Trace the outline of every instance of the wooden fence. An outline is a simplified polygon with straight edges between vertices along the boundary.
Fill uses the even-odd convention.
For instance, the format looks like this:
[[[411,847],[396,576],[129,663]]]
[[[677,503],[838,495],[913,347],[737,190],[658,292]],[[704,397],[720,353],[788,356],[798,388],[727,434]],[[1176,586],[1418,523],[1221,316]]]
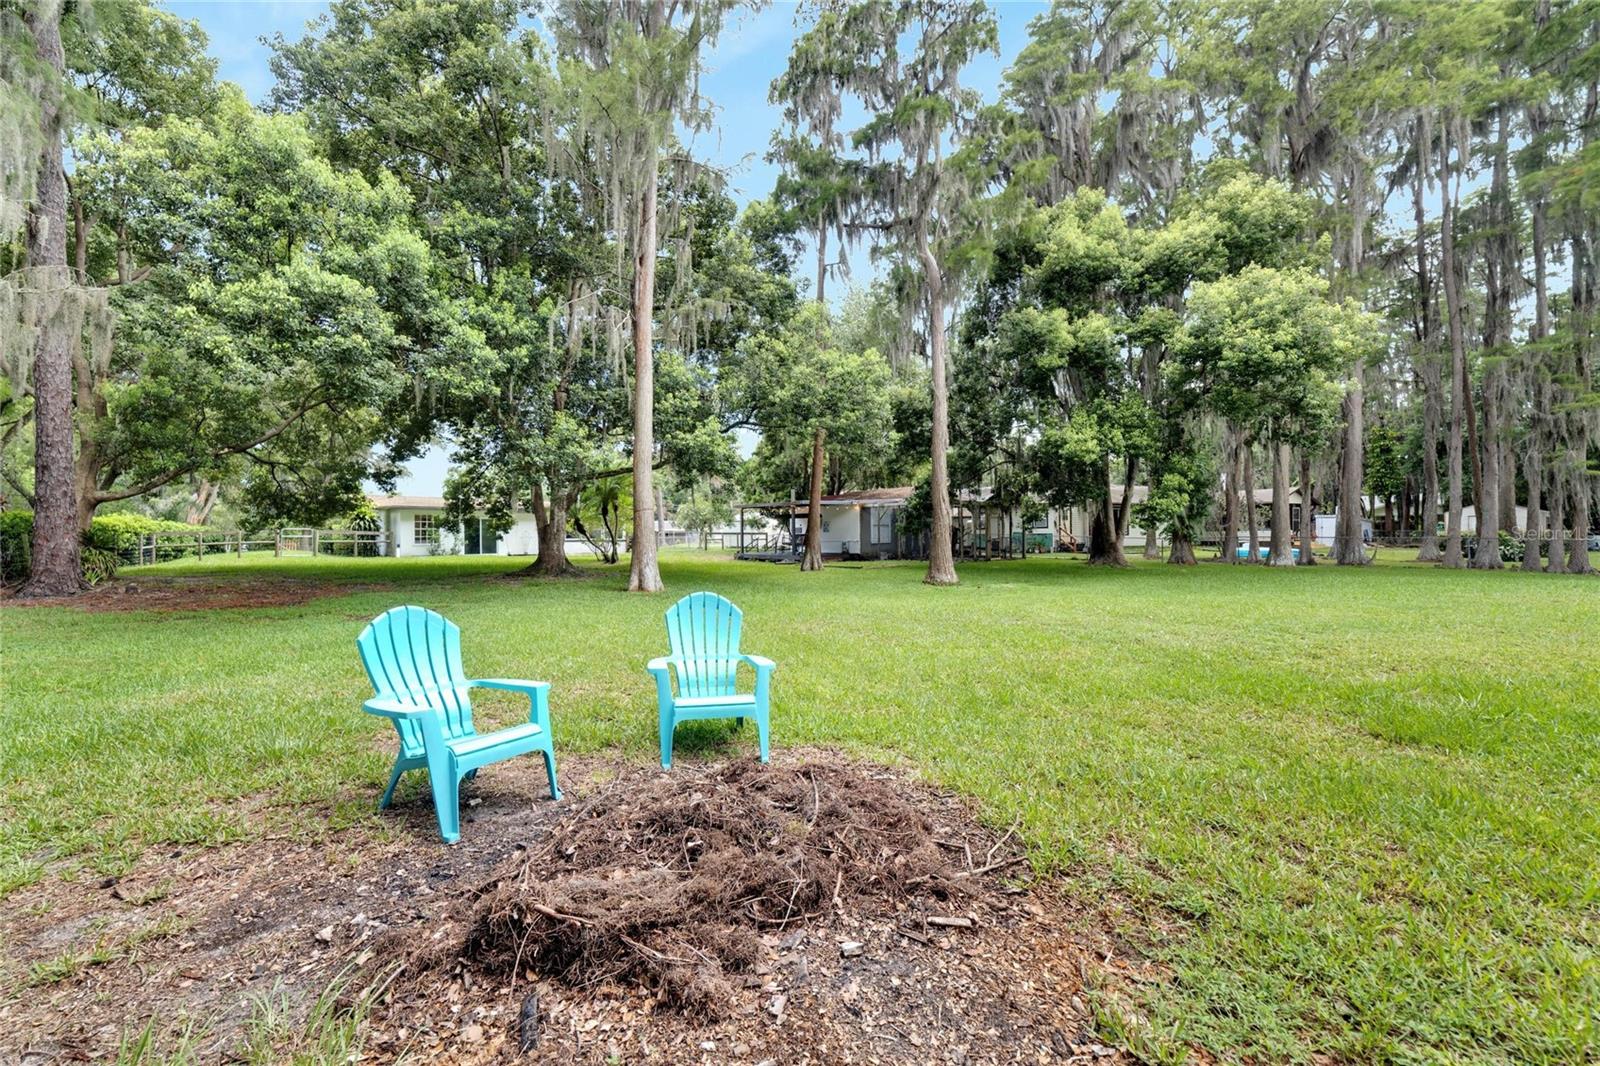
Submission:
[[[130,562],[141,564],[163,562],[183,558],[201,559],[209,555],[234,555],[242,558],[245,553],[271,551],[276,558],[291,555],[380,556],[387,552],[387,537],[380,531],[342,530],[290,527],[282,529],[250,533],[243,531],[158,532],[143,535]]]

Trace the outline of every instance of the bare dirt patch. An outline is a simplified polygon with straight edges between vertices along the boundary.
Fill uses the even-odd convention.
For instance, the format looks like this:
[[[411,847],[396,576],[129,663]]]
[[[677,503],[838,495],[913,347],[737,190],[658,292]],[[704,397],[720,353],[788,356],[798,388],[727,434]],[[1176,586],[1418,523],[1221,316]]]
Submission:
[[[533,760],[492,768],[466,787],[462,844],[440,845],[425,792],[415,790],[374,829],[151,854],[121,880],[40,883],[0,901],[0,1061],[91,1061],[113,1056],[119,1039],[156,1017],[167,1027],[188,1016],[206,1023],[202,1058],[213,1062],[238,1052],[257,1002],[273,996],[303,1014],[337,975],[355,973],[349,988],[386,987],[365,1029],[364,1060],[568,1062],[1118,1062],[1123,1053],[1102,1045],[1089,1024],[1083,986],[1090,973],[1104,974],[1113,937],[1100,907],[1069,899],[1051,882],[1032,883],[1014,837],[983,828],[963,801],[885,768],[816,751],[783,753],[768,769],[746,760],[680,765],[668,773],[610,759],[566,759],[563,768],[568,799],[556,805],[541,797],[542,771]]]
[[[154,611],[163,612],[296,606],[321,598],[389,587],[381,584],[355,584],[285,578],[232,580],[209,575],[190,578],[172,577],[109,581],[71,597],[23,598],[9,592],[0,598],[0,603],[18,607],[65,606],[89,612]]]

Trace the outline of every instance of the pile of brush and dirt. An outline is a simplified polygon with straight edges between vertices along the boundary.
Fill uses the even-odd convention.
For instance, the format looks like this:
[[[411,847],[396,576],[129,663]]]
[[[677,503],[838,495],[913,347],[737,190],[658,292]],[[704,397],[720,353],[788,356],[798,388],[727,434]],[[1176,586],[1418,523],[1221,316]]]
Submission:
[[[774,933],[784,934],[836,916],[893,918],[906,939],[922,942],[974,924],[968,915],[975,894],[1006,892],[991,875],[1024,862],[1009,834],[993,835],[968,818],[961,826],[937,824],[930,814],[953,801],[909,784],[901,775],[834,757],[768,767],[741,761],[657,772],[631,771],[555,821],[550,830],[460,899],[451,936],[419,945],[395,943],[389,948],[404,964],[403,984],[449,968],[467,967],[486,980],[516,982],[518,975],[536,976],[576,991],[617,984],[648,988],[660,1005],[711,1019],[725,1012],[741,976],[759,965]]]

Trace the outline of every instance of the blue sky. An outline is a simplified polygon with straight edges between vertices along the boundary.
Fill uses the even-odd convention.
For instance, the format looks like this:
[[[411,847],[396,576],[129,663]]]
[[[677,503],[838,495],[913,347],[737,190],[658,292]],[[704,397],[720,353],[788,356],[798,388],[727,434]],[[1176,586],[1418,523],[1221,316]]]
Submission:
[[[700,89],[720,109],[716,126],[695,136],[697,154],[723,168],[729,176],[731,194],[742,204],[771,192],[776,170],[763,159],[781,114],[767,101],[769,83],[783,70],[795,32],[796,4],[776,1],[759,11],[738,13],[711,53]],[[181,17],[197,21],[209,36],[209,50],[219,63],[219,76],[240,85],[252,101],[264,102],[273,85],[269,49],[261,40],[279,33],[291,41],[304,35],[306,24],[327,10],[327,3],[316,0],[169,0],[167,7]],[[993,100],[998,94],[1001,74],[1025,43],[1027,22],[1046,8],[1045,0],[1008,0],[992,4],[999,16],[1001,54],[981,58],[970,66],[964,81]],[[410,465],[410,473],[398,486],[400,493],[437,495],[442,489],[447,456],[437,447]],[[857,249],[851,258],[853,283],[864,282],[870,268],[865,249]]]

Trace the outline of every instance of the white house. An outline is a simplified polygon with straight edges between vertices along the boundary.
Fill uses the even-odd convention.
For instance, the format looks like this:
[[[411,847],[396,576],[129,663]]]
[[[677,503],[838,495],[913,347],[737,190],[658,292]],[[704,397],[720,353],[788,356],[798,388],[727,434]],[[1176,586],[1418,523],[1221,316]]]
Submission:
[[[445,500],[440,496],[372,496],[371,502],[383,533],[386,553],[392,556],[424,556],[434,554],[459,554],[534,555],[538,549],[537,523],[533,514],[519,511],[513,513],[513,527],[505,533],[497,535],[482,517],[471,519],[462,527],[449,525],[444,521]]]
[[[1469,535],[1476,535],[1478,528],[1477,516],[1475,506],[1468,504],[1462,508],[1461,524],[1463,533]],[[1515,530],[1524,530],[1528,529],[1528,507],[1524,505],[1515,505]],[[1547,521],[1547,513],[1542,510],[1538,514]],[[1445,526],[1442,519],[1439,526],[1441,533]]]
[[[822,551],[825,556],[874,558],[899,556],[911,550],[900,528],[899,513],[911,496],[912,487],[897,487],[851,491],[825,495],[821,500]],[[756,529],[757,514],[776,517],[784,533],[782,548],[774,554],[781,554],[784,549],[794,550],[805,543],[809,503],[805,498],[787,501],[741,504],[738,508],[749,533]]]

